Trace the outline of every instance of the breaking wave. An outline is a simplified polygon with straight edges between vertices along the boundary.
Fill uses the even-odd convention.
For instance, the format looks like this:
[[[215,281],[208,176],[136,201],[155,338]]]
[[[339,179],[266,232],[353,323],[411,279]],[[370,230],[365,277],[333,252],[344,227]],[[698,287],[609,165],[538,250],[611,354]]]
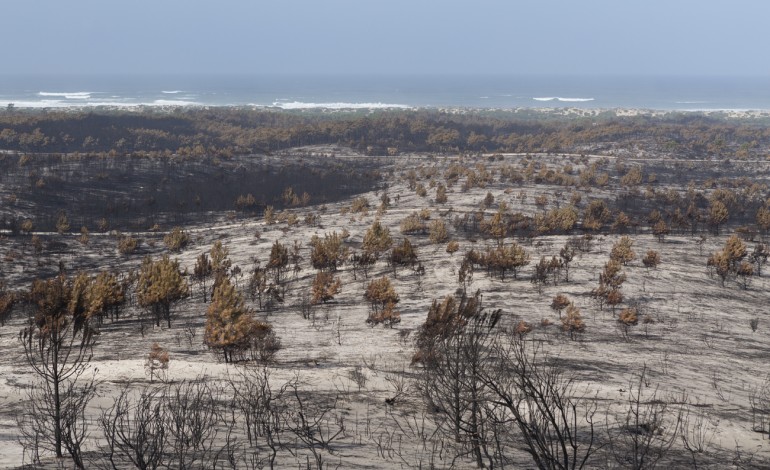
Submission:
[[[196,102],[192,101],[182,100],[167,100],[157,99],[148,105],[169,106],[201,106],[201,103]],[[143,104],[146,105],[148,104]]]
[[[390,109],[394,108],[405,109],[411,108],[410,106],[401,104],[378,103],[362,103],[340,102],[315,103],[307,102],[300,102],[296,101],[290,102],[280,102],[276,101],[271,106],[283,109],[314,109],[318,108],[329,109]]]
[[[183,91],[181,90],[172,90],[170,91],[162,91],[163,94],[174,94],[183,93]]]
[[[0,101],[0,107],[5,107],[11,104],[19,108],[86,108],[97,107],[120,108],[130,108],[160,106],[165,107],[198,106],[203,106],[203,104],[198,102],[182,100],[165,100],[159,99],[149,102],[102,101],[70,101],[59,99],[43,99],[34,101],[24,100],[6,100]]]
[[[56,97],[68,99],[91,99],[91,92],[46,92],[42,91],[38,93],[39,96],[50,97]]]
[[[537,101],[545,101],[543,102],[549,101],[572,102],[587,102],[594,101],[594,98],[581,98],[559,97],[534,97],[533,99]]]

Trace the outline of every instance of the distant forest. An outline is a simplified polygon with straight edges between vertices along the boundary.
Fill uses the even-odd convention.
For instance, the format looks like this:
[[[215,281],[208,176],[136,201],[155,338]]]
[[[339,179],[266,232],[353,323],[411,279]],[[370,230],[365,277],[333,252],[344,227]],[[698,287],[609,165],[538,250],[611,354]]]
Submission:
[[[24,220],[32,220],[37,230],[53,230],[65,215],[74,227],[103,225],[122,230],[179,225],[217,211],[237,211],[245,216],[260,214],[270,206],[279,209],[331,202],[380,187],[382,164],[391,158],[410,153],[465,154],[485,152],[564,153],[614,155],[625,157],[676,159],[753,160],[767,158],[770,147],[770,127],[764,119],[724,119],[695,113],[619,117],[610,112],[590,117],[570,117],[536,111],[514,112],[493,111],[453,112],[435,110],[363,112],[296,112],[238,108],[182,108],[174,110],[90,111],[0,110],[0,229],[18,232]],[[647,162],[650,166],[663,165],[655,171],[665,180],[667,161]],[[347,147],[372,158],[344,158]],[[712,178],[730,177],[721,165]],[[300,147],[329,145],[319,150]],[[677,175],[687,171],[680,164]]]
[[[141,111],[32,111],[8,109],[0,112],[0,150],[124,155],[169,154],[184,156],[211,156],[222,157],[260,153],[265,154],[296,147],[326,144],[346,146],[370,155],[396,155],[409,152],[558,152],[638,148],[686,157],[720,156],[741,158],[766,149],[770,140],[770,127],[764,119],[724,119],[697,113],[673,113],[658,117],[647,115],[621,117],[611,112],[589,117],[562,117],[536,111],[518,112],[489,111],[467,112],[449,112],[436,110],[361,112],[293,112],[246,108],[185,108],[171,111],[145,109]]]

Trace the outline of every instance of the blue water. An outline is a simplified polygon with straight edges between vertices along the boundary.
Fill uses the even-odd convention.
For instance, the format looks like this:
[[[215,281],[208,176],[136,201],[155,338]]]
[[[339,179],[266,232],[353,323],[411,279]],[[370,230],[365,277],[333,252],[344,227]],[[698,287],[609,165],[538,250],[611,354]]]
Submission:
[[[322,108],[460,107],[469,108],[634,108],[664,110],[770,110],[770,77],[675,77],[463,76],[156,76],[26,76],[0,75],[0,106],[48,108],[98,106],[126,107],[145,106],[259,106],[289,109]]]

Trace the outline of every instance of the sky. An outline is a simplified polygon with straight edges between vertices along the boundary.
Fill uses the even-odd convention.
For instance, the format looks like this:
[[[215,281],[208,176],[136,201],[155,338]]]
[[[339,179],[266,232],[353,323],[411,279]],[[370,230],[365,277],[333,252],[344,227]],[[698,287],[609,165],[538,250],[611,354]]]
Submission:
[[[485,74],[770,76],[767,48],[770,44],[770,0],[756,0],[352,0],[1,0],[0,43],[4,44],[2,74]]]

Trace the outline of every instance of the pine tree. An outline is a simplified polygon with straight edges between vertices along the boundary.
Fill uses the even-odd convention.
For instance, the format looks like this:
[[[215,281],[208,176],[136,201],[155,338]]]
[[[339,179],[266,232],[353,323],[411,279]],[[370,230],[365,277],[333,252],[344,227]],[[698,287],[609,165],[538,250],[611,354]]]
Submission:
[[[636,259],[636,255],[632,249],[633,243],[634,243],[629,236],[622,236],[618,242],[614,244],[611,251],[610,258],[621,263],[625,266],[627,263]]]
[[[726,280],[730,274],[731,270],[730,260],[728,255],[723,251],[719,251],[712,254],[707,261],[707,267],[716,271],[721,280],[721,285],[724,287]]]
[[[762,243],[758,243],[755,247],[753,252],[751,253],[750,258],[753,263],[756,264],[757,270],[757,275],[761,277],[761,271],[762,267],[767,261],[770,254],[770,250],[766,244]]]
[[[711,201],[708,212],[708,223],[713,229],[716,234],[719,234],[719,230],[720,226],[726,222],[729,217],[729,213],[727,208],[724,203],[715,199]]]
[[[384,308],[389,303],[395,304],[399,302],[399,297],[396,293],[388,277],[381,277],[370,282],[363,297],[371,303],[372,312],[377,313]]]
[[[371,254],[377,259],[381,253],[387,251],[392,245],[392,238],[389,229],[383,226],[377,219],[367,231],[363,239],[362,247],[365,252]]]
[[[211,275],[213,271],[212,264],[207,255],[204,251],[196,260],[196,263],[193,270],[193,279],[201,285],[201,291],[203,295],[203,302],[207,303],[207,292],[206,281]]]
[[[118,279],[117,275],[106,271],[103,271],[93,278],[86,293],[86,300],[87,308],[86,315],[88,321],[95,318],[100,325],[105,317],[109,312],[113,319],[118,318],[119,309],[126,303],[125,286]]]
[[[216,241],[210,250],[211,272],[213,274],[214,280],[212,288],[212,292],[224,278],[228,276],[232,263],[229,258],[229,249],[223,246],[222,241]]]
[[[174,227],[171,232],[165,235],[163,241],[167,248],[172,252],[178,252],[185,248],[190,242],[190,237],[188,233],[184,231],[181,227]]]
[[[61,235],[70,230],[70,223],[65,212],[61,212],[57,220],[56,225],[57,232]]]
[[[204,337],[204,343],[210,348],[222,353],[226,363],[232,362],[236,356],[249,348],[252,335],[260,322],[251,318],[251,311],[245,306],[241,295],[226,276],[215,289],[207,313]]]
[[[448,238],[448,233],[446,225],[444,221],[439,219],[433,221],[430,225],[429,230],[429,238],[430,242],[435,244],[447,242]]]
[[[144,259],[140,271],[136,289],[137,299],[140,306],[150,309],[155,318],[156,326],[160,325],[161,318],[165,318],[169,328],[171,324],[171,305],[187,297],[189,293],[188,285],[180,273],[178,262],[165,255],[160,260],[154,261],[149,256]]]
[[[435,202],[439,204],[443,204],[447,202],[446,188],[444,184],[439,184],[436,189],[436,193]]]
[[[408,238],[404,238],[401,245],[393,247],[390,257],[390,262],[395,272],[397,266],[413,266],[417,262],[418,256],[416,250],[409,240]]]
[[[275,283],[280,284],[283,276],[289,263],[289,252],[287,248],[278,241],[275,241],[271,249],[270,257],[267,264],[266,268],[273,271]]]
[[[734,267],[747,256],[747,249],[745,243],[736,235],[731,235],[725,243],[724,250],[725,253],[728,257],[731,265]]]
[[[568,333],[571,339],[574,340],[578,334],[585,332],[585,323],[583,319],[579,308],[571,304],[567,309],[562,321],[562,330]]]
[[[660,263],[660,256],[658,252],[653,250],[648,250],[646,254],[642,259],[642,264],[647,268],[656,268]]]
[[[63,455],[63,446],[69,452],[77,468],[83,468],[80,449],[69,445],[76,436],[68,434],[67,423],[74,428],[81,425],[77,413],[82,411],[79,406],[73,409],[72,405],[79,403],[84,407],[94,391],[94,382],[81,379],[92,356],[92,351],[96,337],[93,330],[86,322],[77,327],[74,313],[82,312],[83,277],[80,282],[80,292],[74,293],[74,283],[62,275],[47,281],[35,280],[29,292],[28,298],[35,308],[34,320],[19,335],[27,361],[44,385],[36,387],[31,404],[35,422],[34,426],[45,426],[49,432],[40,435],[60,459]],[[67,415],[74,412],[74,417]]]
[[[507,225],[503,212],[498,210],[490,219],[482,224],[482,230],[497,241],[499,247],[503,242],[507,234]]]
[[[763,234],[767,234],[770,229],[770,210],[765,207],[761,207],[757,212],[756,217],[756,221]]]
[[[0,326],[4,326],[12,311],[13,306],[17,301],[17,295],[13,292],[8,290],[4,282],[0,280]]]
[[[313,304],[324,303],[333,299],[336,294],[339,293],[341,286],[341,281],[330,272],[320,271],[315,276],[312,286],[312,292],[311,301]]]
[[[551,303],[550,308],[558,312],[560,319],[562,310],[569,306],[571,303],[566,296],[562,294],[558,294],[558,295],[554,297]]]
[[[342,237],[335,232],[331,234],[325,234],[323,239],[317,236],[313,236],[310,243],[312,248],[311,253],[311,263],[314,268],[320,270],[336,271],[347,259],[350,251],[344,246]]]
[[[522,246],[512,242],[509,246],[502,245],[492,249],[488,249],[481,260],[481,263],[486,266],[487,270],[499,273],[503,281],[507,271],[511,271],[514,275],[514,279],[517,279],[519,270],[530,263],[530,256],[526,252]]]

